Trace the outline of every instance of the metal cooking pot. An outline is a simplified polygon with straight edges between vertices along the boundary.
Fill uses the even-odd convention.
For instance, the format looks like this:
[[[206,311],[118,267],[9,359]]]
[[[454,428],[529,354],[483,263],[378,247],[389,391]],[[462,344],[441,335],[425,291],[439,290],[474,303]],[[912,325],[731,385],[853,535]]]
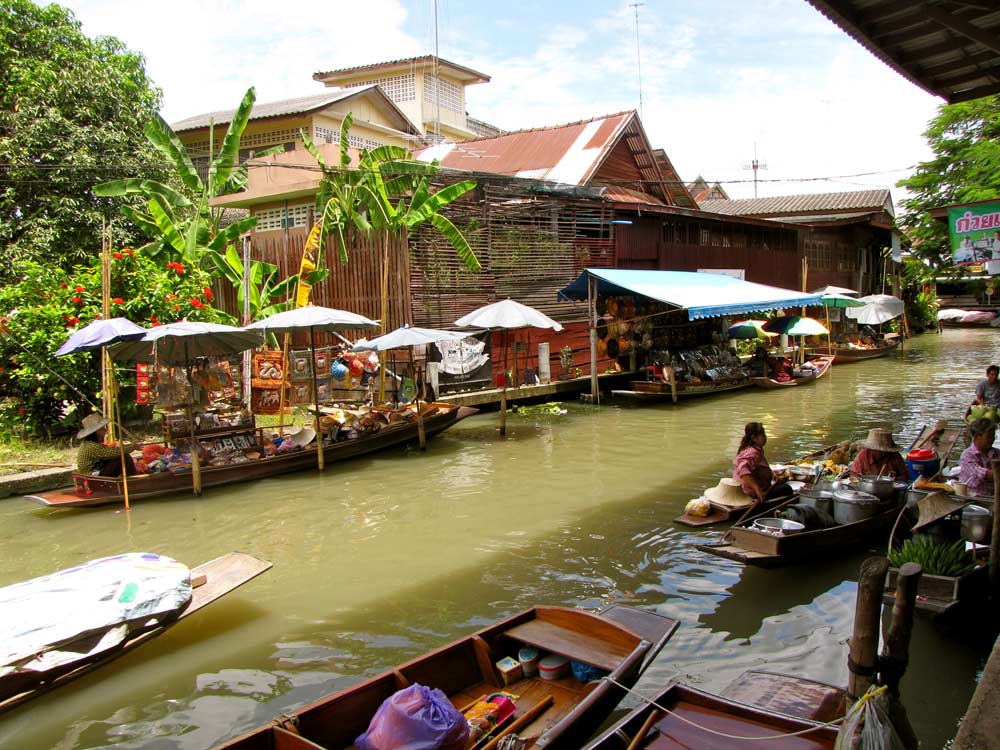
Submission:
[[[842,525],[864,520],[873,516],[878,512],[880,500],[875,496],[867,493],[846,488],[843,488],[834,492],[833,499],[833,515],[836,522]]]
[[[873,495],[882,500],[888,500],[893,498],[896,491],[894,478],[886,476],[882,477],[871,475],[861,475],[856,480],[857,487],[860,491]]]
[[[754,520],[754,525],[757,529],[774,534],[782,534],[786,535],[798,533],[805,529],[804,524],[789,519],[771,518],[762,518]]]
[[[989,509],[976,505],[969,505],[962,509],[961,518],[961,536],[968,541],[981,544],[989,541],[992,528],[992,513]]]

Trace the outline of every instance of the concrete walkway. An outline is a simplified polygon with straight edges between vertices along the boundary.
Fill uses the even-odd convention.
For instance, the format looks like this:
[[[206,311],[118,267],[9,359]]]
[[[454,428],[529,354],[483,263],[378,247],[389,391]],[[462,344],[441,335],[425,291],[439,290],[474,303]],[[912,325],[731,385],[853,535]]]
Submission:
[[[1000,638],[995,644],[953,744],[952,750],[997,750],[1000,746]]]
[[[73,466],[61,467],[47,468],[0,477],[0,498],[11,496],[18,496],[72,485]]]

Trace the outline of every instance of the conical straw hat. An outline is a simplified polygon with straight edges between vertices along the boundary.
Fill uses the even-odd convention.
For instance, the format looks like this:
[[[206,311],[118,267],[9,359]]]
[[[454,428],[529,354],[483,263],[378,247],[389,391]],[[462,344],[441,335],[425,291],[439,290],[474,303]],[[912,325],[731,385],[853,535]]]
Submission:
[[[727,507],[741,507],[746,505],[751,502],[753,498],[751,498],[743,492],[740,482],[731,478],[722,478],[716,486],[705,491],[704,496],[712,502]]]
[[[917,505],[919,514],[917,523],[913,526],[913,531],[917,531],[950,515],[965,506],[966,502],[956,500],[946,493],[937,491],[927,495],[918,501]]]

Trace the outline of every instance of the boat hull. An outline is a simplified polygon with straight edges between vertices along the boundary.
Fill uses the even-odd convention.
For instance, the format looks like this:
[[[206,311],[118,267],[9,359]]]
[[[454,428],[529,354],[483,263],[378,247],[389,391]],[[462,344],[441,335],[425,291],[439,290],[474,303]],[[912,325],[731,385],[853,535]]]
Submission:
[[[795,750],[827,750],[835,746],[837,730],[814,721],[781,714],[734,701],[681,684],[674,684],[660,691],[652,701],[671,713],[665,714],[649,703],[642,704],[586,746],[584,750],[626,750],[637,746],[647,750],[729,750],[769,748]],[[777,737],[799,732],[796,736]]]
[[[277,455],[243,463],[216,467],[206,466],[201,469],[202,489],[318,468],[315,446],[295,452]],[[124,502],[124,481],[119,477],[102,477],[74,474],[74,486],[28,496],[27,499],[52,507],[85,507]],[[418,439],[418,428],[415,421],[385,426],[376,433],[330,444],[324,448],[324,460],[326,464],[349,459]],[[133,501],[191,491],[192,477],[190,470],[130,476],[127,480],[129,501]],[[441,411],[424,419],[426,437],[431,437],[447,429],[462,419],[476,413],[476,409],[448,404],[435,404]]]
[[[895,521],[902,507],[898,502],[869,518],[848,524],[787,535],[774,535],[759,530],[748,524],[733,527],[722,541],[710,544],[696,545],[697,549],[718,556],[758,567],[771,568],[798,562],[811,558],[833,555],[862,543],[872,536],[891,527]]]
[[[791,381],[783,382],[767,377],[752,377],[751,381],[754,386],[766,389],[780,389],[802,385],[814,382],[825,375],[833,363],[833,357],[825,356],[820,356],[809,360],[818,367],[817,372],[812,374],[792,379]]]
[[[242,552],[232,552],[191,569],[192,593],[191,599],[183,610],[175,617],[147,630],[134,632],[125,642],[114,648],[57,668],[29,675],[17,675],[17,681],[0,679],[0,712],[6,711],[77,678],[116,658],[159,635],[170,627],[270,569],[271,563]]]
[[[750,387],[751,383],[749,378],[692,384],[688,383],[678,383],[676,389],[676,399],[699,397]],[[675,397],[668,382],[651,380],[631,381],[632,390],[627,391],[619,390],[612,391],[612,395],[644,400],[671,400]]]
[[[899,339],[894,339],[889,344],[869,349],[863,349],[844,347],[833,347],[834,364],[842,364],[849,363],[882,357],[886,356],[897,349],[899,345]]]
[[[498,689],[518,696],[513,722],[551,699],[553,703],[516,730],[519,736],[537,738],[533,746],[561,750],[581,747],[625,695],[625,690],[608,680],[585,684],[570,676],[553,680],[520,676],[505,685],[494,664],[502,657],[515,656],[524,644],[601,668],[618,684],[631,687],[676,628],[678,622],[647,612],[617,605],[599,615],[556,607],[534,607],[345,690],[335,693],[219,746],[219,750],[271,750],[276,747],[318,750],[338,750],[349,747],[368,727],[379,706],[399,690],[414,684],[441,689],[459,711]]]

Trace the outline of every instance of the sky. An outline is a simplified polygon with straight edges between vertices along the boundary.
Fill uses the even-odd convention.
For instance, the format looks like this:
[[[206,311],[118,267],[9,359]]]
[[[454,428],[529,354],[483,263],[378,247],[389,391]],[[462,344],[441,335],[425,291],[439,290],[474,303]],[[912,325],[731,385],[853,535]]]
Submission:
[[[767,165],[757,172],[759,197],[891,187],[896,203],[905,193],[893,185],[931,155],[922,134],[942,101],[913,85],[870,54],[803,0],[717,0],[713,3],[647,0],[633,7],[625,0],[506,0],[500,4],[472,0],[436,0],[438,53],[441,57],[491,76],[491,82],[466,88],[469,115],[509,130],[555,125],[631,109],[638,110],[653,148],[664,148],[685,182],[702,174],[709,182],[720,181],[732,198],[754,198],[752,159]],[[75,14],[87,36],[112,35],[145,57],[147,72],[163,93],[163,117],[170,122],[214,110],[235,108],[248,86],[256,86],[258,103],[320,93],[323,86],[311,79],[315,72],[433,53],[435,45],[435,0],[280,0],[174,0],[166,5],[140,0],[61,0]]]

